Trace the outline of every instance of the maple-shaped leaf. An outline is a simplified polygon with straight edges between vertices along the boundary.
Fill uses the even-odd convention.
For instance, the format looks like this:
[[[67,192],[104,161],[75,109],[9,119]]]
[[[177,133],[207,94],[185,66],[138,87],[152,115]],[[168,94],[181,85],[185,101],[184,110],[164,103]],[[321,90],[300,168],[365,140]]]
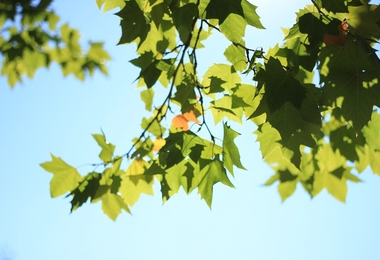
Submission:
[[[231,63],[236,70],[241,72],[245,70],[247,68],[247,64],[245,50],[242,48],[234,44],[232,44],[225,50],[224,54],[228,61],[231,62]],[[240,43],[244,45],[244,42]]]
[[[257,6],[251,5],[248,1],[244,0],[211,0],[208,5],[206,9],[206,18],[211,19],[215,18],[219,20],[219,24],[223,24],[228,16],[231,14],[235,14],[242,17],[246,20],[247,24],[254,26],[254,27],[264,29],[264,28],[260,21],[259,17],[256,12]]]
[[[274,113],[275,111],[280,109],[286,102],[290,102],[295,108],[300,109],[304,100],[306,96],[306,90],[304,86],[296,79],[294,77],[291,72],[284,69],[279,60],[272,57],[271,56],[265,66],[265,70],[261,69],[256,75],[255,80],[260,81],[265,83],[265,92],[264,96],[266,100],[270,113]]]
[[[240,160],[240,155],[239,150],[235,143],[234,144],[234,139],[240,135],[240,134],[235,131],[228,126],[226,122],[224,125],[223,147],[223,157],[224,165],[231,174],[233,175],[233,167],[234,165],[239,168],[241,169],[245,169]]]
[[[222,162],[220,160],[218,156],[213,160],[209,160],[202,162],[207,165],[199,172],[197,178],[201,178],[198,187],[198,191],[203,199],[204,199],[210,208],[212,204],[213,188],[214,185],[219,182],[231,187],[234,187],[227,175],[224,167]]]
[[[243,99],[234,95],[230,96],[231,95],[224,95],[223,97],[217,100],[211,102],[209,103],[213,106],[210,107],[213,115],[215,124],[217,124],[220,122],[226,117],[230,120],[232,120],[242,124],[242,118],[244,110],[244,107],[249,106],[247,103],[245,103]]]
[[[319,6],[329,11],[336,13],[347,13],[348,11],[348,9],[345,3],[347,2],[345,1],[340,1],[322,0],[318,0],[317,3],[320,3]]]
[[[350,28],[354,32],[360,35],[365,38],[380,38],[380,27],[379,23],[380,19],[380,8],[378,5],[370,4],[365,4],[360,6],[349,6],[348,8],[349,12],[347,18]]]
[[[39,164],[43,169],[53,174],[54,175],[50,183],[50,193],[52,197],[57,197],[75,189],[82,180],[84,178],[78,173],[77,169],[69,165],[60,158],[55,156],[51,153],[52,161]]]
[[[145,109],[149,111],[153,110],[152,109],[152,106],[153,102],[154,92],[152,88],[148,88],[139,93],[142,101],[143,101],[145,105]]]
[[[303,122],[300,111],[295,108],[290,102],[287,102],[279,109],[274,113],[269,116],[267,120],[270,122],[273,127],[277,129],[281,136],[283,141],[285,142],[298,130],[302,128]]]
[[[334,175],[335,174],[326,174],[324,175],[325,181],[325,186],[328,192],[338,200],[342,202],[346,201],[347,190],[348,192],[347,182],[346,178],[339,178]]]
[[[153,52],[149,51],[142,54],[137,58],[130,61],[132,64],[136,66],[141,68],[141,70],[138,78],[143,79],[147,87],[150,88],[155,84],[160,76],[162,71],[156,67],[159,61],[158,61],[154,59]]]
[[[293,181],[295,180],[291,181],[283,182],[279,183],[278,188],[279,193],[281,197],[282,202],[283,202],[289,197],[293,194],[296,189],[297,181]]]
[[[176,86],[176,92],[174,96],[173,96],[171,100],[181,107],[181,112],[184,113],[189,111],[190,110],[194,109],[194,104],[196,101],[197,97],[195,92],[195,88],[194,88],[192,83],[190,77],[184,77],[184,79],[182,80],[180,85]]]
[[[166,142],[164,146],[160,149],[159,154],[159,164],[167,169],[181,162],[184,158],[183,154],[182,153],[182,148],[184,144],[184,132],[180,131],[182,132],[170,133],[169,135],[165,140]]]
[[[378,112],[374,111],[373,113],[372,111],[371,121],[362,130],[364,136],[369,147],[380,152],[380,115]]]
[[[241,82],[241,78],[233,67],[229,65],[225,64],[214,64],[213,66],[209,67],[206,73],[204,74],[202,84],[205,87],[206,91],[208,94],[226,91],[231,91],[231,89]],[[209,93],[207,91],[209,87]]]
[[[357,139],[357,135],[355,131],[350,127],[346,125],[338,128],[332,131],[331,130],[330,137],[329,135],[331,145],[334,150],[339,149],[340,153],[348,159],[348,160],[353,161],[358,160],[358,156],[355,148],[358,142]]]
[[[107,141],[105,136],[104,133],[102,134],[93,134],[94,139],[95,139],[98,144],[102,149],[99,155],[99,156],[102,161],[107,163],[111,161],[113,157],[114,149],[115,151],[115,146]]]
[[[318,47],[322,42],[323,37],[325,33],[325,25],[322,21],[322,20],[312,13],[306,13],[300,17],[298,23],[300,32],[303,33],[308,34],[308,48],[310,49],[314,49]]]
[[[83,204],[90,198],[92,200],[96,198],[96,193],[97,193],[100,186],[100,181],[102,177],[101,174],[95,172],[91,172],[86,176],[84,178],[77,186],[68,196],[72,196],[73,197],[71,201],[71,213]]]
[[[147,35],[151,28],[147,22],[145,18],[144,13],[140,8],[136,1],[137,0],[133,0],[129,1],[126,1],[123,9],[116,14],[122,19],[120,24],[122,29],[122,35],[120,39],[119,44],[128,43],[132,42],[138,38],[140,39],[140,43],[146,39]]]
[[[121,196],[128,206],[132,207],[139,199],[142,194],[153,195],[153,188],[154,178],[150,175],[145,175],[145,170],[146,162],[142,159],[134,159],[127,169],[125,173],[121,175],[121,184],[119,190]]]
[[[375,150],[371,148],[367,145],[363,146],[365,147],[357,147],[357,151],[359,158],[355,165],[359,172],[363,171],[367,168],[368,164],[371,168],[371,169],[374,174],[380,175],[380,152],[379,150]]]
[[[308,34],[302,33],[300,31],[299,25],[297,22],[293,27],[286,32],[285,41],[286,39],[285,45],[281,49],[279,55],[280,56],[287,58],[288,66],[291,65],[290,68],[295,67],[295,71],[297,71],[297,66],[300,65],[308,71],[312,72],[314,68],[318,57],[319,51],[319,44],[318,44],[312,48],[307,44],[304,43],[307,42]]]
[[[258,129],[254,132],[257,136],[257,140],[260,144],[260,150],[262,154],[263,158],[264,158],[270,153],[277,147],[282,147],[281,142],[280,144],[281,139],[281,135],[280,134],[270,123],[267,122],[259,126]]]
[[[185,43],[186,41],[190,40],[189,36],[190,36],[193,29],[193,23],[194,17],[197,17],[198,13],[198,9],[196,4],[192,3],[187,4],[173,10],[172,14],[173,20],[173,22],[176,27],[180,37],[181,41]]]
[[[121,210],[125,210],[126,212],[130,213],[130,210],[128,206],[120,195],[113,193],[111,193],[110,187],[105,185],[101,185],[103,186],[100,186],[96,195],[96,197],[93,201],[94,203],[98,201],[102,201],[102,209],[105,214],[110,218],[115,221],[117,217],[121,212]]]
[[[125,1],[123,0],[96,0],[96,1],[98,8],[103,10],[103,12],[106,12],[115,8],[123,8],[125,4]]]
[[[380,104],[380,61],[368,45],[363,42],[359,37],[354,41],[349,41],[342,47],[333,45],[328,48],[322,49],[320,57],[322,62],[320,66],[321,72],[321,81],[324,85],[322,89],[322,104],[327,106],[340,107],[344,118],[348,121],[352,121],[352,125],[356,132],[360,132],[363,127],[367,124],[371,117],[373,106]]]
[[[165,175],[161,177],[165,179],[165,185],[170,188],[167,192],[165,201],[164,202],[178,192],[181,186],[183,187],[185,191],[189,191],[191,187],[190,185],[190,188],[187,184],[186,178],[183,176],[188,168],[187,169],[188,164],[188,160],[182,160],[181,162],[166,170]]]

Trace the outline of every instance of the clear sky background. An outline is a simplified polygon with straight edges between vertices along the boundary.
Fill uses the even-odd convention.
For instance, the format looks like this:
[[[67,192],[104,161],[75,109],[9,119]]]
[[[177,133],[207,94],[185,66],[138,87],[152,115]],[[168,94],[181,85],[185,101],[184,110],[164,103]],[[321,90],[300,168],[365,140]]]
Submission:
[[[103,14],[98,10],[94,0],[70,1],[58,1],[53,5],[63,20],[81,31],[83,44],[88,40],[106,42],[105,47],[113,58],[109,65],[109,77],[98,74],[82,83],[71,76],[64,78],[55,64],[50,70],[39,70],[31,81],[27,79],[13,89],[8,88],[5,77],[0,78],[0,259],[24,260],[111,259],[153,260],[234,259],[317,259],[380,259],[380,178],[367,170],[361,176],[364,183],[350,184],[346,204],[340,203],[325,191],[312,200],[299,185],[294,195],[282,203],[276,187],[261,186],[273,173],[263,161],[253,133],[254,126],[239,127],[234,125],[234,129],[243,135],[235,140],[241,148],[242,161],[247,171],[236,170],[234,181],[235,189],[217,184],[214,188],[213,209],[209,209],[196,192],[188,196],[182,191],[163,205],[157,184],[155,196],[143,196],[132,209],[133,216],[123,212],[115,223],[102,213],[101,204],[86,204],[70,215],[70,199],[62,197],[50,199],[49,184],[52,175],[41,168],[38,164],[50,160],[50,152],[76,167],[89,163],[98,163],[99,148],[90,134],[99,132],[103,129],[109,141],[116,144],[116,153],[123,154],[130,148],[132,138],[139,135],[141,118],[148,115],[145,111],[134,82],[138,72],[128,61],[135,58],[134,46],[115,46],[120,36],[119,19],[111,12]],[[253,0],[267,30],[250,29],[246,41],[248,46],[268,48],[284,38],[280,27],[291,27],[295,18],[294,12],[310,1],[303,0],[277,1],[273,0]],[[223,61],[224,46],[217,37],[206,44],[206,48],[201,55],[203,64],[199,68],[204,71],[215,62]],[[84,174],[91,171],[91,167],[83,166],[78,169]]]

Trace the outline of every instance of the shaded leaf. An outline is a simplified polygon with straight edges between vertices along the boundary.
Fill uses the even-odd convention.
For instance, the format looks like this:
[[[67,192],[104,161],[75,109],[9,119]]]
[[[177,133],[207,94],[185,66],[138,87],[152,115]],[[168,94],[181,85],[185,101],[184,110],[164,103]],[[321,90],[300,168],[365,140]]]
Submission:
[[[295,108],[300,109],[302,105],[303,101],[306,97],[306,90],[304,86],[296,79],[292,76],[291,71],[286,71],[281,64],[279,60],[271,57],[267,63],[266,62],[265,70],[260,70],[254,79],[265,83],[265,95],[267,104],[270,111],[272,113],[281,108],[286,102],[290,102]]]

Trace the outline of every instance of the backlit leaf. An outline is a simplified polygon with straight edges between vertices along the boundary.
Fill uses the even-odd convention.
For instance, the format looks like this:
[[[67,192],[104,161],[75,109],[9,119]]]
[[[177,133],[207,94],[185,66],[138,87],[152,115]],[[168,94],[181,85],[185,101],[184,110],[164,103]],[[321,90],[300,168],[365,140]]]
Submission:
[[[239,168],[241,169],[245,169],[240,160],[240,155],[239,150],[235,143],[234,144],[234,139],[240,135],[240,134],[235,131],[232,129],[225,122],[224,127],[223,148],[223,158],[225,167],[226,167],[231,174],[233,174],[233,167],[234,165]]]
[[[198,175],[203,176],[199,184],[198,191],[201,195],[201,196],[206,202],[211,209],[213,191],[213,187],[216,183],[220,182],[230,187],[234,187],[228,178],[225,170],[221,161],[217,157],[216,159],[208,162],[207,166],[204,167]]]
[[[77,169],[65,163],[62,159],[51,154],[52,160],[53,161],[42,163],[40,166],[45,170],[53,174],[54,175],[50,183],[50,193],[52,197],[57,197],[62,195],[74,189],[78,186],[79,182],[84,178],[78,173]]]
[[[98,144],[102,149],[100,154],[99,155],[100,159],[106,163],[111,161],[113,157],[114,149],[115,151],[115,146],[107,141],[104,134],[93,134],[94,139],[96,140]]]

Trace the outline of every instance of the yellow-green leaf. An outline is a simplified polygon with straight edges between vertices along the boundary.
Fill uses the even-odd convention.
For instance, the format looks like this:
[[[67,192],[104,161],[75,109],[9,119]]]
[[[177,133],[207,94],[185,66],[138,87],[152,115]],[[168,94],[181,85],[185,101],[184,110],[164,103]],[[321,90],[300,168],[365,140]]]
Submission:
[[[51,173],[54,175],[50,183],[50,192],[52,197],[57,197],[71,191],[77,187],[79,183],[83,178],[78,172],[77,169],[65,163],[62,159],[51,154],[52,161],[39,164],[43,169]]]

